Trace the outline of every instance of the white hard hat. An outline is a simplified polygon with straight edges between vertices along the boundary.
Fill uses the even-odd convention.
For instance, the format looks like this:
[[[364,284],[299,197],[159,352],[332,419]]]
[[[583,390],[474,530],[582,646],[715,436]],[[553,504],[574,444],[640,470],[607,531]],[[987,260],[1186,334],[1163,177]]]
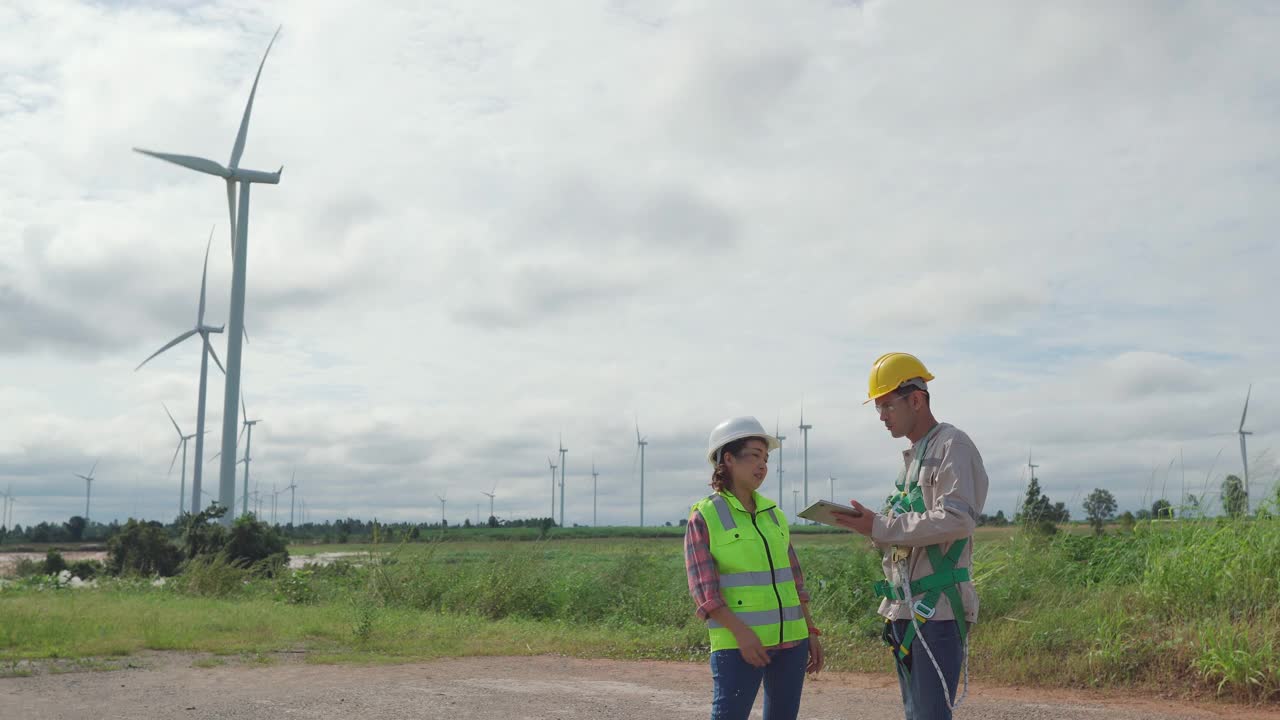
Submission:
[[[731,418],[722,422],[711,431],[709,438],[707,456],[708,462],[715,466],[717,462],[717,455],[724,446],[736,440],[755,437],[764,441],[769,452],[780,447],[780,443],[776,437],[767,433],[761,424],[756,418],[749,416]]]

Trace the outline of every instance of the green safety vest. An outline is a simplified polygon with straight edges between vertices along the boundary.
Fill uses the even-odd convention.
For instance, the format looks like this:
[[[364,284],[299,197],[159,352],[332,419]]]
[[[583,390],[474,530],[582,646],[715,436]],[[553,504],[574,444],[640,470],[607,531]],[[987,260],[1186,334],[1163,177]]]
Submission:
[[[711,554],[717,567],[721,593],[727,605],[741,621],[755,632],[766,647],[807,638],[809,634],[794,580],[789,558],[789,531],[784,514],[778,510],[776,504],[758,493],[754,494],[756,513],[748,513],[732,493],[723,492],[708,496],[693,506],[707,524]],[[739,648],[731,631],[709,617],[707,623],[712,651]]]
[[[926,623],[934,614],[939,599],[945,594],[954,613],[961,642],[966,642],[968,628],[963,604],[959,591],[959,584],[970,580],[969,568],[955,568],[968,541],[966,537],[954,542],[944,555],[940,543],[925,547],[933,572],[928,576],[910,581],[912,596],[922,596],[911,606],[916,622],[909,625],[899,642],[889,641],[897,660],[905,664],[917,633],[916,625]],[[923,513],[928,511],[923,499],[923,492],[919,484],[919,475],[928,444],[941,427],[939,423],[920,442],[909,470],[903,469],[895,482],[898,492],[888,498],[889,504],[896,515],[911,512]],[[903,597],[901,588],[886,580],[874,583],[874,591],[878,596],[891,600],[911,600]]]

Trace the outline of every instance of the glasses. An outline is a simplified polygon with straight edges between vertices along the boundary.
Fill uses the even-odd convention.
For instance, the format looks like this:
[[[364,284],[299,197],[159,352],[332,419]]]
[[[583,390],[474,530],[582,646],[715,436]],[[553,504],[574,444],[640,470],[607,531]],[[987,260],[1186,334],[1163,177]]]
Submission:
[[[887,412],[892,412],[897,409],[899,401],[904,400],[906,396],[898,396],[886,403],[876,403],[873,406],[877,415],[881,415]]]

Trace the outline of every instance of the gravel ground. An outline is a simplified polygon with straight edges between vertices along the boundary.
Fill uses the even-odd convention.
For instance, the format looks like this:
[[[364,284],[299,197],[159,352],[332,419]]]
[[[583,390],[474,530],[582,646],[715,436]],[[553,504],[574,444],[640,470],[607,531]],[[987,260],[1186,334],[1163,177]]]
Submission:
[[[157,653],[120,661],[126,669],[67,672],[75,667],[41,667],[32,676],[0,678],[0,718],[18,720],[149,718],[271,719],[286,718],[468,718],[492,720],[601,718],[611,720],[708,718],[711,682],[708,668],[702,664],[587,660],[550,656],[449,659],[415,664],[362,666],[309,664],[299,655],[279,655],[266,664],[171,653]],[[1280,709],[1177,702],[1141,696],[975,686],[955,717],[1033,720],[1084,719],[1131,720],[1155,718],[1251,718],[1280,720]],[[807,682],[800,717],[811,719],[888,720],[902,717],[897,686],[888,675],[825,673]]]

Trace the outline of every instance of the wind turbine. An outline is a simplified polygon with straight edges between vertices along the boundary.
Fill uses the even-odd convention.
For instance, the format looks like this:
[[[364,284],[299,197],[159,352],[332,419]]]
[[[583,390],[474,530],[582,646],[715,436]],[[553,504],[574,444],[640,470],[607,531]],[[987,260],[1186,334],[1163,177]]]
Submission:
[[[290,523],[289,524],[292,529],[294,522],[294,514],[296,494],[296,468],[291,475],[291,483],[286,489],[291,492]]]
[[[797,489],[793,489],[793,517],[798,518],[798,496],[801,490]]]
[[[785,501],[784,492],[785,494],[783,479],[783,441],[787,438],[780,433],[780,419],[776,418],[775,425],[775,436],[779,443],[778,452],[778,468],[777,472],[779,485],[779,492],[778,496],[781,501]]]
[[[247,514],[248,510],[248,487],[250,471],[252,431],[254,426],[262,419],[249,420],[247,410],[247,405],[245,405],[243,393],[241,393],[241,404],[244,414],[242,434],[247,430],[247,436],[245,446],[245,453],[242,461],[245,467],[243,488],[242,505],[242,514]],[[274,520],[274,509],[273,511],[273,522]]]
[[[11,529],[11,511],[14,498],[12,494],[12,487],[10,484],[6,492],[0,494],[4,499],[4,503],[0,510],[0,525],[7,531]]]
[[[640,526],[644,527],[644,499],[645,495],[644,490],[645,464],[645,449],[648,443],[647,438],[641,436],[637,420],[636,427],[637,446],[639,451],[640,461]]]
[[[1250,493],[1249,474],[1246,443],[1246,436],[1254,434],[1244,429],[1247,413],[1248,405],[1251,394],[1251,383],[1248,389],[1239,427],[1237,431],[1239,438],[1244,477],[1245,510],[1245,514],[1248,514],[1250,507]]]
[[[203,457],[205,426],[207,376],[208,372],[208,359],[211,355],[220,371],[226,373],[209,340],[209,333],[222,333],[224,328],[205,325],[204,318],[206,304],[207,266],[213,231],[213,227],[207,242],[196,321],[194,328],[179,335],[146,359],[135,368],[135,372],[155,357],[195,335],[200,335],[202,343],[200,376],[198,390],[196,431],[195,464],[193,470],[193,487],[191,510],[192,514],[199,512],[199,497],[202,487]],[[184,469],[183,494],[185,498],[185,443],[184,446]]]
[[[85,480],[86,484],[86,508],[84,517],[87,529],[89,522],[90,496],[91,492],[90,488],[91,484],[94,480],[93,474],[96,469],[97,460],[87,475],[73,474],[79,478]]]
[[[595,469],[593,459],[591,472],[593,479],[593,527],[597,527],[597,523],[598,477],[599,473]]]
[[[273,173],[240,168],[250,117],[258,83],[268,54],[279,32],[278,27],[269,44],[255,76],[227,167],[202,157],[156,152],[134,147],[135,151],[203,173],[223,178],[225,182],[232,236],[233,270],[229,318],[226,377],[224,392],[223,427],[219,491],[220,504],[228,508],[233,507],[237,436],[236,432],[237,404],[240,393],[242,341],[244,334],[244,320],[248,246],[248,231],[250,188],[253,183],[279,184],[283,167]],[[229,513],[222,517],[222,523],[229,526],[232,520]],[[236,188],[239,184],[239,210],[237,214]]]
[[[447,489],[444,495],[437,495],[437,497],[440,501],[441,505],[441,526],[442,528],[446,527],[445,512],[447,499]]]
[[[834,477],[829,475],[829,485],[830,491],[829,501],[834,502]]]
[[[804,459],[803,474],[804,501],[807,508],[809,504],[808,491],[808,464],[807,460],[808,448],[808,434],[812,426],[804,422],[803,411],[803,402],[802,404],[800,422],[799,428],[802,433],[803,439],[803,455]]]
[[[551,473],[551,517],[554,523],[556,504],[555,500],[556,492],[556,473],[557,465],[548,456],[548,462]]]
[[[559,467],[560,471],[560,526],[565,528],[565,472],[567,464],[566,457],[568,449],[563,446],[562,436],[559,437],[558,443],[559,447],[560,463]]]
[[[181,475],[179,513],[181,514],[185,505],[186,474],[187,458],[187,442],[198,435],[184,435],[166,405],[161,403],[179,438],[169,470],[170,474],[173,466],[177,459],[180,450],[183,458],[183,465]],[[193,493],[198,492],[193,479]],[[196,469],[199,469],[198,459]]]
[[[480,492],[485,496],[489,497],[490,501],[490,518],[495,517],[494,512],[494,501],[496,494],[496,486],[497,482],[495,480],[492,490],[488,492],[482,491]]]

